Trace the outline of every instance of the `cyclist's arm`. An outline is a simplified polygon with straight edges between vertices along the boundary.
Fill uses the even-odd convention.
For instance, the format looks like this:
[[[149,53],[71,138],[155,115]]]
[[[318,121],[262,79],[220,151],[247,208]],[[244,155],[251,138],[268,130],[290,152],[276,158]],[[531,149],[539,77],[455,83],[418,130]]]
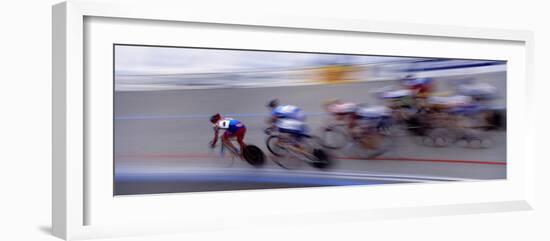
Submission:
[[[273,115],[269,117],[267,121],[269,126],[271,127],[269,128],[274,128],[278,118],[276,117],[278,116]]]
[[[212,140],[211,143],[212,146],[215,146],[218,140],[219,128],[216,126],[214,126],[214,135]]]

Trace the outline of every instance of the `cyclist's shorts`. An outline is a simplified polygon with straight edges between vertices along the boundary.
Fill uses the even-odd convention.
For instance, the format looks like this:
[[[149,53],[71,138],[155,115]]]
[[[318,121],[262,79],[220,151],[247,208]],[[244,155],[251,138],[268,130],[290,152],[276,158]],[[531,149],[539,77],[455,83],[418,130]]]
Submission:
[[[301,135],[305,134],[306,130],[306,126],[304,122],[296,120],[290,119],[279,119],[275,124],[279,132],[284,133],[286,133],[296,135]]]
[[[281,134],[290,136],[290,138],[297,142],[301,142],[302,138],[306,136],[306,133],[303,131],[293,130],[287,129],[283,129],[279,128],[279,131]]]
[[[375,128],[374,129],[378,128],[381,124],[382,119],[362,119],[357,122],[360,127],[364,129],[366,128],[371,129]]]
[[[307,129],[304,123],[300,128],[290,128],[278,127],[278,131],[281,133],[288,134],[297,140],[299,140],[303,137],[307,135]]]
[[[235,138],[240,139],[244,138],[246,131],[246,127],[243,125],[240,127],[232,129],[228,129],[224,132],[223,136],[226,138],[230,138],[237,137]]]
[[[291,129],[279,128],[279,132],[284,133],[300,136],[301,136],[305,135],[305,131],[303,130],[297,130]]]

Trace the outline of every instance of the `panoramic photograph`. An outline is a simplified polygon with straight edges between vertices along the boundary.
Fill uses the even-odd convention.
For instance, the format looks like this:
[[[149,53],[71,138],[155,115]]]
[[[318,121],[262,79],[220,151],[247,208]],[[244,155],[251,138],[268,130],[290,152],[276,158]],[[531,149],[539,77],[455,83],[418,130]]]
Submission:
[[[296,52],[284,51],[114,44],[114,118],[114,191],[113,195],[124,195],[319,187],[361,185],[409,184],[506,179],[506,61],[354,54]]]

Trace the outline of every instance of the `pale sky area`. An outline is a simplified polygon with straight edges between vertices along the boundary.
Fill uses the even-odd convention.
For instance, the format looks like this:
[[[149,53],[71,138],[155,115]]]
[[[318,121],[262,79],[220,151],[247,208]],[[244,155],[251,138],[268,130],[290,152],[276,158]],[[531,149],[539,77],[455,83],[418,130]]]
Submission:
[[[325,64],[339,62],[344,62],[356,64],[363,64],[385,62],[390,62],[412,58],[344,55],[297,53],[257,51],[224,50],[163,47],[151,47],[118,45],[115,48],[115,73],[120,74],[165,74],[188,73],[228,72],[239,71],[256,70],[279,69],[292,69],[306,67],[317,66]]]

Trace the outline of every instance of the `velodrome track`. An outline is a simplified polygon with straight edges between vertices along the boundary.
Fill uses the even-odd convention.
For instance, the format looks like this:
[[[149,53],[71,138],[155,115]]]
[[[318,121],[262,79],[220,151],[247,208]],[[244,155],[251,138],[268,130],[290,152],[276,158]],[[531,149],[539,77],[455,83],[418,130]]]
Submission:
[[[493,145],[486,149],[472,149],[457,145],[445,148],[437,148],[420,145],[414,137],[406,136],[395,138],[395,148],[374,160],[360,160],[345,150],[332,153],[335,158],[335,166],[328,171],[319,171],[306,166],[300,169],[291,171],[283,169],[269,161],[265,167],[257,169],[239,161],[233,162],[219,157],[219,152],[208,149],[208,143],[213,136],[208,117],[217,112],[239,119],[247,126],[246,142],[259,146],[267,153],[264,143],[266,137],[263,132],[267,110],[264,106],[269,99],[278,98],[284,103],[297,105],[309,113],[307,121],[313,134],[323,125],[324,116],[320,105],[324,99],[336,97],[362,103],[376,103],[369,91],[390,84],[386,82],[364,82],[354,84],[256,88],[145,91],[133,91],[115,92],[115,194],[135,194],[227,190],[345,185],[370,185],[374,184],[499,179],[506,178],[506,134],[503,130],[488,133]],[[476,79],[497,86],[503,95],[505,91],[505,73],[477,74]],[[445,91],[456,77],[437,79],[438,89]],[[505,105],[505,98],[501,98],[494,104]]]

